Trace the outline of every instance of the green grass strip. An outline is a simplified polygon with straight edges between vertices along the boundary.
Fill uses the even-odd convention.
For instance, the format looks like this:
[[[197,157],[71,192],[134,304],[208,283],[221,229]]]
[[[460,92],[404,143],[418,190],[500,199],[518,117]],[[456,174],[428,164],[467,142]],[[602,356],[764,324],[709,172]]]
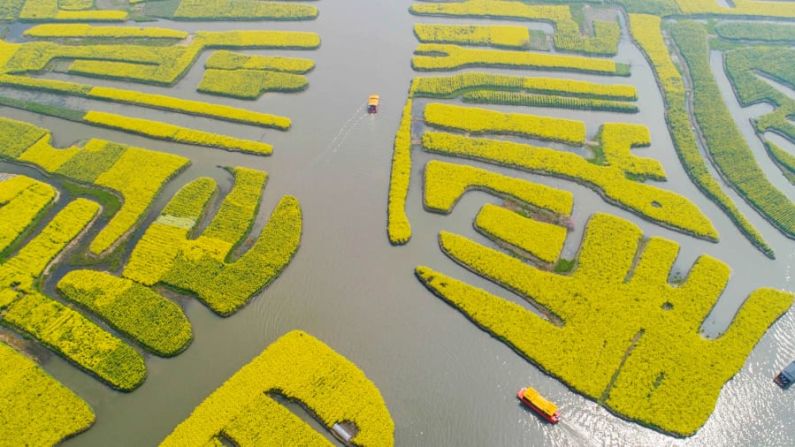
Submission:
[[[753,154],[743,136],[738,129],[730,112],[722,100],[719,88],[713,77],[708,56],[707,32],[702,24],[695,22],[676,23],[672,28],[672,35],[687,63],[694,86],[694,114],[706,141],[708,150],[716,166],[731,186],[771,223],[789,237],[795,237],[795,207],[791,201],[768,181],[765,174],[756,162]]]

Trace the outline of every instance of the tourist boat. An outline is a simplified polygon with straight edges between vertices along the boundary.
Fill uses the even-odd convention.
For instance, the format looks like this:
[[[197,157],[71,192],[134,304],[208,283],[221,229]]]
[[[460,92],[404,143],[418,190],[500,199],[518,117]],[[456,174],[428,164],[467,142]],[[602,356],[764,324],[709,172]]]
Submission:
[[[373,114],[377,113],[380,100],[380,96],[378,95],[371,95],[368,99],[368,107],[367,109],[368,113]]]
[[[519,400],[548,422],[552,424],[556,424],[560,421],[559,413],[555,404],[549,401],[542,396],[534,388],[529,387],[518,390],[517,396]]]
[[[778,374],[774,380],[776,384],[785,389],[789,388],[795,380],[795,361],[794,361]]]

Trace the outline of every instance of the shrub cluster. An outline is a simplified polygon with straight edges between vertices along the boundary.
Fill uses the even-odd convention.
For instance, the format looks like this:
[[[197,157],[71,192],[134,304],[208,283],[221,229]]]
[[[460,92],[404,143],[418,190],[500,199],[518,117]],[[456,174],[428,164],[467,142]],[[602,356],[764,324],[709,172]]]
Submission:
[[[199,116],[203,116],[232,122],[236,122],[283,130],[289,129],[292,120],[285,117],[218,104],[213,104],[200,101],[189,100],[163,95],[147,93],[111,87],[92,87],[91,85],[72,82],[10,75],[0,75],[0,85],[34,91],[43,91],[66,95],[71,95],[93,99],[115,102]]]
[[[795,143],[795,126],[789,118],[795,114],[795,100],[759,76],[765,76],[774,81],[786,86],[792,86],[795,82],[795,77],[793,73],[795,69],[795,51],[789,48],[778,46],[746,46],[729,51],[725,53],[725,68],[740,103],[745,106],[761,103],[766,103],[774,107],[773,111],[757,118],[752,121],[759,133],[770,131],[778,133]]]
[[[715,32],[722,38],[732,40],[748,40],[770,42],[790,42],[795,41],[795,26],[788,24],[744,22],[728,21],[720,22],[714,27]]]
[[[624,113],[637,113],[639,110],[636,104],[626,102],[551,95],[506,91],[480,90],[464,93],[462,97],[463,101],[471,103],[511,105],[517,106],[561,108],[567,109],[597,111],[606,111]]]
[[[776,163],[780,166],[784,174],[789,179],[791,183],[795,184],[795,156],[771,142],[765,142],[765,146],[767,150]]]

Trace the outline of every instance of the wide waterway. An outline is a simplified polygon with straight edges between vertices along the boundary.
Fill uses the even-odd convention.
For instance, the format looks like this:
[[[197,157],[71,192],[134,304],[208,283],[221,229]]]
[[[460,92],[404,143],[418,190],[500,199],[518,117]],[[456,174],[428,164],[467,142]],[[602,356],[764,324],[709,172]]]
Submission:
[[[187,30],[286,29],[317,31],[322,37],[322,48],[311,52],[278,52],[314,58],[318,67],[309,74],[310,88],[301,94],[270,94],[250,104],[197,94],[206,52],[174,89],[136,85],[136,89],[248,107],[292,117],[294,125],[289,132],[268,131],[167,113],[75,99],[65,100],[68,105],[127,113],[274,143],[274,155],[266,158],[162,142],[5,108],[0,113],[52,129],[59,146],[96,136],[186,156],[193,164],[166,188],[145,224],[151,221],[178,187],[199,176],[213,176],[228,191],[232,178],[218,166],[250,166],[271,173],[255,231],[260,229],[278,199],[285,194],[297,195],[305,212],[302,245],[289,267],[264,293],[231,318],[218,318],[196,300],[181,300],[193,325],[195,340],[186,352],[169,360],[147,355],[148,379],[136,392],[116,393],[55,355],[46,356],[45,368],[90,403],[97,415],[97,423],[85,433],[67,442],[66,446],[141,446],[157,444],[215,388],[274,340],[291,329],[306,330],[358,365],[379,388],[395,421],[397,446],[765,445],[786,447],[795,443],[793,398],[772,384],[773,375],[795,357],[795,311],[790,310],[760,342],[739,374],[724,387],[713,415],[695,437],[677,440],[617,417],[545,374],[425,289],[413,276],[414,267],[423,263],[509,298],[511,294],[467,272],[442,255],[435,240],[440,229],[454,231],[484,241],[470,226],[479,207],[494,197],[481,193],[467,194],[449,217],[424,212],[420,192],[422,167],[430,155],[415,151],[408,211],[415,232],[407,246],[391,247],[385,233],[387,192],[393,139],[412,76],[410,60],[416,42],[411,28],[415,22],[488,22],[481,20],[451,20],[412,17],[408,12],[409,1],[337,0],[317,2],[321,12],[318,20],[304,23],[156,23]],[[625,33],[617,60],[632,64],[632,77],[622,78],[523,71],[505,72],[620,83],[631,82],[639,88],[639,115],[522,108],[525,112],[586,120],[590,138],[604,121],[640,122],[651,128],[653,147],[638,152],[662,161],[669,176],[665,187],[690,197],[712,220],[721,235],[720,245],[702,241],[657,226],[606,203],[594,191],[569,181],[523,174],[527,178],[575,192],[575,228],[566,244],[565,257],[575,255],[586,219],[595,212],[608,212],[637,222],[647,235],[665,236],[684,244],[674,270],[684,274],[699,254],[708,253],[731,264],[733,279],[704,327],[705,334],[722,333],[747,294],[759,286],[791,289],[795,244],[768,224],[731,190],[725,189],[778,254],[773,262],[754,249],[720,210],[697,190],[680,165],[663,119],[663,103],[650,67]],[[761,165],[790,198],[794,190],[766,157],[747,120],[752,113],[737,106],[725,76],[716,77]],[[563,421],[557,426],[546,425],[517,404],[515,391],[529,384],[560,405]],[[371,92],[382,95],[381,113],[371,116],[364,114],[364,102]],[[0,172],[34,172],[0,163]],[[49,289],[68,268],[59,268],[46,285]],[[98,79],[99,85],[124,85]],[[53,74],[50,78],[67,79],[72,77]]]

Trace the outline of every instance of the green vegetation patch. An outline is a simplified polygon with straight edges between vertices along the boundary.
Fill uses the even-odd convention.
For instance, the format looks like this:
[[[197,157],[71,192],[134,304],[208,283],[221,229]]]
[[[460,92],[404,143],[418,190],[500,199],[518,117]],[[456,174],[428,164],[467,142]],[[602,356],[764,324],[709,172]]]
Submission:
[[[725,53],[725,65],[727,74],[733,85],[740,103],[745,106],[761,103],[767,103],[774,107],[773,111],[753,120],[753,124],[760,133],[771,131],[779,134],[795,143],[795,126],[791,120],[795,115],[795,100],[781,89],[794,89],[795,83],[795,52],[791,48],[768,46],[748,46],[730,50]],[[779,83],[781,87],[774,87],[771,82]]]
[[[715,27],[715,31],[721,38],[733,40],[748,40],[770,42],[790,42],[795,41],[795,26],[787,24],[723,21],[718,23]]]
[[[687,62],[694,87],[694,114],[706,141],[708,150],[716,166],[730,184],[734,188],[769,221],[788,236],[795,236],[795,205],[784,194],[769,183],[765,174],[755,161],[754,156],[743,136],[738,129],[730,112],[722,100],[719,88],[712,75],[709,60],[709,51],[706,31],[701,24],[694,22],[681,22],[673,26],[672,35]]]
[[[786,177],[790,180],[791,183],[795,184],[795,156],[771,142],[765,142],[765,146],[771,156],[781,168]]]
[[[630,20],[632,36],[650,61],[663,94],[666,105],[666,119],[678,156],[690,178],[702,192],[724,211],[748,240],[768,257],[774,258],[773,250],[769,247],[760,233],[737,208],[732,199],[722,190],[721,186],[712,176],[699,148],[694,130],[690,121],[686,102],[684,81],[673,61],[663,38],[660,18],[651,15],[631,14]]]

